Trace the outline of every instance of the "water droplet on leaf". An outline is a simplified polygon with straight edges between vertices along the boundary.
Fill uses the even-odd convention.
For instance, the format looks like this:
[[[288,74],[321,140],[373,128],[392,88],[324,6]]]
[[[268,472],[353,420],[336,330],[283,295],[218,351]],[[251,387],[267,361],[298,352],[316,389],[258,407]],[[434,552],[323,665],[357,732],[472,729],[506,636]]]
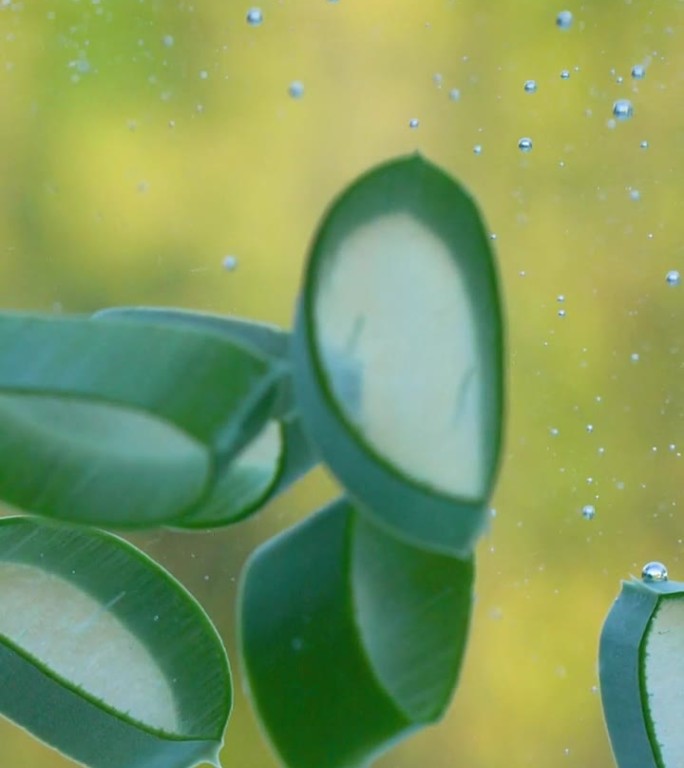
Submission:
[[[652,561],[643,566],[642,571],[642,580],[645,582],[660,582],[667,581],[668,577],[667,567],[663,563],[656,561]]]

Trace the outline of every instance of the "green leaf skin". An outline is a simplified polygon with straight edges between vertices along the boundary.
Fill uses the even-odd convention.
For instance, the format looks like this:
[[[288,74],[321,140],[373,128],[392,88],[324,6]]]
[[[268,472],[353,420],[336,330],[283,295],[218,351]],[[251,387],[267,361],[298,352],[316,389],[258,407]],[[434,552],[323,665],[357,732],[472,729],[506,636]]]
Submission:
[[[0,519],[0,712],[58,751],[91,768],[185,768],[208,761],[216,765],[232,701],[230,669],[221,640],[200,606],[170,575],[131,545],[112,535],[24,517]]]
[[[466,642],[472,600],[473,562],[425,552],[392,537],[357,513],[348,501],[341,499],[257,550],[250,559],[241,582],[239,610],[241,652],[250,696],[274,748],[288,768],[338,768],[363,765],[400,739],[442,715],[455,688]]]
[[[681,768],[684,751],[684,739],[681,728],[681,699],[684,681],[684,582],[650,582],[632,581],[623,583],[621,592],[608,615],[602,631],[599,650],[599,674],[604,715],[615,759],[619,768]]]
[[[242,451],[234,453],[219,473],[209,495],[172,524],[176,528],[198,529],[232,524],[257,511],[285,490],[318,463],[319,459],[306,436],[293,404],[289,361],[290,351],[290,335],[276,327],[237,318],[168,308],[136,307],[119,307],[100,311],[94,317],[98,319],[126,319],[130,321],[195,328],[218,334],[269,358],[277,375],[270,378],[271,386],[259,389],[262,401],[254,400],[255,414],[249,430],[245,429]]]
[[[170,521],[193,509],[211,490],[214,476],[222,461],[242,450],[247,422],[255,419],[254,392],[272,372],[271,361],[254,349],[191,327],[162,327],[155,323],[133,323],[113,319],[105,323],[83,318],[52,318],[10,314],[0,316],[0,498],[17,508],[55,518],[118,527],[143,527]],[[259,428],[268,420],[264,414]]]
[[[476,205],[454,180],[419,156],[397,159],[372,171],[353,183],[329,209],[313,242],[297,313],[293,343],[295,393],[304,424],[333,473],[373,519],[410,543],[446,554],[466,556],[487,522],[487,505],[498,467],[503,423],[503,334],[498,280],[489,243]]]

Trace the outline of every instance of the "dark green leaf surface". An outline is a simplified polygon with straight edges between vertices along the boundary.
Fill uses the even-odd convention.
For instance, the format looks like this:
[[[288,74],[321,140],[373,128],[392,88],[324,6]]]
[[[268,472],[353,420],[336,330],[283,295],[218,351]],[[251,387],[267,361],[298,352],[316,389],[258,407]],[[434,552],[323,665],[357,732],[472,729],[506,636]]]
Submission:
[[[503,340],[500,299],[493,257],[480,216],[471,198],[450,177],[418,156],[393,161],[361,177],[331,206],[314,240],[299,305],[293,342],[295,392],[304,423],[328,465],[368,514],[410,542],[437,551],[461,555],[471,550],[486,521],[486,509],[498,466],[503,418]]]
[[[681,728],[682,696],[684,689],[684,670],[682,666],[682,655],[684,651],[684,582],[648,582],[623,582],[621,593],[611,609],[602,630],[599,654],[599,673],[604,714],[616,762],[619,768],[678,768],[684,764],[684,735]]]
[[[208,761],[216,765],[232,700],[230,672],[221,640],[198,603],[167,573],[128,543],[113,535],[23,517],[0,519],[0,712],[48,744],[92,768],[184,768]]]
[[[340,500],[262,547],[250,559],[242,582],[239,612],[242,656],[251,697],[274,747],[289,768],[334,768],[362,764],[423,724],[436,720],[443,712],[455,687],[465,646],[472,600],[473,562],[427,553],[388,535],[358,514],[346,500]]]

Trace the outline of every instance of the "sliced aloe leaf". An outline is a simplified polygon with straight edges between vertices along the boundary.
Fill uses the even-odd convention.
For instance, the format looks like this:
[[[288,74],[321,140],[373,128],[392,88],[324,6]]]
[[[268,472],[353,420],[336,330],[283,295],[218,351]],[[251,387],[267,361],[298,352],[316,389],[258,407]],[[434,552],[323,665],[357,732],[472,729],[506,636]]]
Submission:
[[[599,657],[600,686],[605,719],[617,765],[621,768],[680,768],[684,763],[684,733],[681,726],[682,706],[682,692],[684,688],[684,582],[669,582],[665,568],[659,562],[645,565],[642,581],[623,582],[621,592],[608,615],[601,634]]]
[[[417,155],[388,163],[360,178],[331,206],[314,240],[300,300],[293,342],[295,392],[305,425],[333,472],[374,518],[411,542],[439,551],[461,555],[471,550],[486,521],[486,504],[491,492],[499,460],[503,415],[503,352],[501,308],[494,261],[481,218],[473,201],[454,180]]]
[[[254,404],[254,393],[272,373],[270,361],[252,349],[195,329],[114,320],[104,323],[82,318],[51,318],[4,314],[0,318],[0,499],[19,508],[48,516],[103,525],[130,526],[150,525],[172,519],[194,507],[208,492],[217,465],[243,448],[246,432],[264,427],[271,405],[263,402],[261,412]]]
[[[276,327],[231,317],[167,308],[134,307],[104,309],[93,317],[100,319],[117,318],[162,324],[194,327],[219,334],[271,358],[281,375],[268,379],[277,394],[263,387],[256,394],[269,399],[271,420],[263,426],[263,409],[259,411],[251,441],[245,440],[240,450],[224,463],[209,495],[193,509],[174,522],[174,528],[200,528],[231,524],[258,510],[309,470],[319,461],[304,433],[292,401],[291,380],[289,373],[290,335]]]
[[[444,711],[455,687],[466,642],[472,600],[473,562],[428,552],[409,545],[379,529],[342,499],[261,547],[249,560],[241,585],[239,609],[241,650],[250,696],[271,741],[284,763],[291,768],[333,768],[362,764],[420,726],[435,721]]]
[[[0,712],[55,749],[92,768],[184,768],[208,761],[216,766],[232,701],[230,670],[221,640],[201,607],[170,575],[132,546],[113,535],[22,517],[0,519]]]

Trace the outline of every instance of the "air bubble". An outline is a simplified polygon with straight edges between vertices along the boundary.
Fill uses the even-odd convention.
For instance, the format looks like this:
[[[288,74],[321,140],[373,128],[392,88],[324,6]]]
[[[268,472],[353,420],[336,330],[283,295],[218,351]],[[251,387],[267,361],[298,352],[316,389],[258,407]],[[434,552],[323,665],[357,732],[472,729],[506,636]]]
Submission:
[[[236,269],[238,262],[237,257],[233,255],[226,255],[223,260],[222,264],[224,269],[228,271],[233,271]]]
[[[625,121],[632,118],[634,112],[632,103],[627,99],[620,99],[615,101],[613,107],[613,114],[616,119],[620,121]]]
[[[533,147],[533,143],[530,137],[524,137],[519,140],[518,144],[518,148],[523,152],[527,153],[531,151]]]
[[[263,20],[263,14],[261,9],[257,7],[252,7],[248,12],[246,17],[247,23],[251,26],[258,26],[262,24]]]
[[[535,93],[537,90],[537,84],[535,80],[527,80],[524,84],[524,91],[527,93]]]
[[[480,144],[476,144],[473,148],[474,155],[478,155],[482,154],[483,149],[481,145]]]
[[[662,582],[667,581],[668,577],[667,567],[663,563],[656,561],[652,561],[643,566],[641,575],[644,582]]]
[[[300,81],[294,81],[289,84],[288,91],[289,96],[295,99],[301,98],[304,94],[305,89],[303,83]]]
[[[566,80],[570,78],[570,72],[567,70],[562,70],[560,74],[561,79]]]
[[[419,119],[417,118],[412,118],[409,122],[409,127],[413,129],[415,129],[419,127],[420,123]]]
[[[638,201],[641,199],[641,195],[640,191],[636,189],[632,189],[629,193],[630,198],[634,201]]]
[[[679,270],[669,270],[666,275],[666,283],[671,286],[678,286],[681,281],[681,276]]]
[[[632,78],[637,79],[643,79],[646,74],[646,70],[644,66],[639,64],[632,66],[631,74]]]
[[[585,520],[590,520],[594,519],[596,512],[594,505],[590,504],[585,504],[582,508],[581,512],[582,516]]]
[[[460,99],[461,93],[459,89],[458,88],[454,88],[450,90],[449,95],[450,100],[455,101],[459,101]]]
[[[640,148],[644,150],[649,148],[649,142],[646,140],[642,140],[640,143]]]
[[[569,29],[572,25],[573,21],[573,13],[567,10],[559,12],[556,18],[556,25],[561,29],[565,30]]]
[[[169,48],[173,46],[175,41],[174,42],[174,37],[171,35],[165,35],[162,39],[163,46]]]

